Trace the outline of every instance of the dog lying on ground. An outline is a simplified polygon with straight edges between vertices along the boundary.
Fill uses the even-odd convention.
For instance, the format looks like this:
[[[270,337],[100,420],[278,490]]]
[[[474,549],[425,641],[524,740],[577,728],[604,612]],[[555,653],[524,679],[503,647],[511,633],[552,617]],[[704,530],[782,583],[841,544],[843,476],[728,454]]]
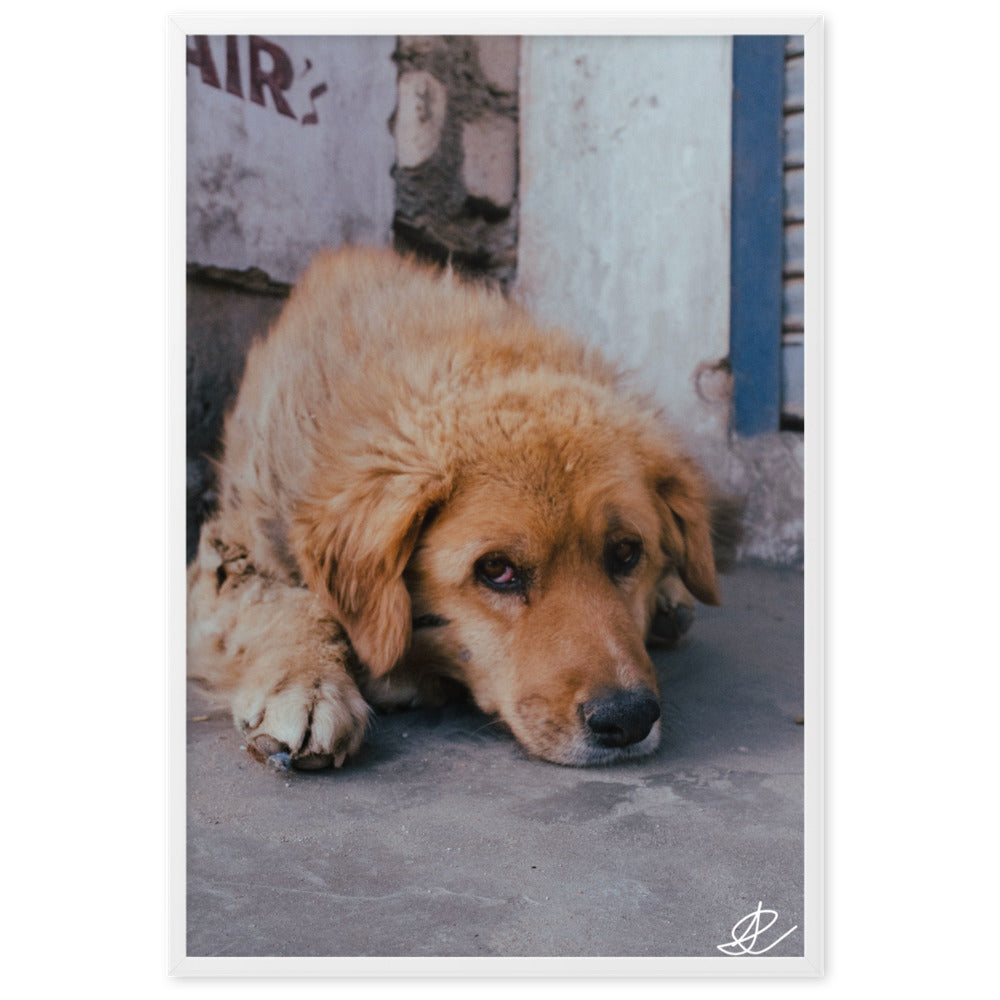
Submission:
[[[341,765],[362,743],[371,710],[438,703],[464,687],[483,711],[498,716],[529,753],[561,764],[591,765],[647,754],[657,747],[660,731],[657,680],[644,643],[666,614],[719,600],[704,482],[661,425],[652,406],[604,358],[558,331],[541,329],[499,293],[469,285],[386,251],[347,249],[318,255],[295,289],[275,328],[251,349],[237,402],[226,422],[217,514],[203,526],[198,552],[189,569],[188,670],[225,693],[250,751],[263,760],[277,754],[303,769]]]

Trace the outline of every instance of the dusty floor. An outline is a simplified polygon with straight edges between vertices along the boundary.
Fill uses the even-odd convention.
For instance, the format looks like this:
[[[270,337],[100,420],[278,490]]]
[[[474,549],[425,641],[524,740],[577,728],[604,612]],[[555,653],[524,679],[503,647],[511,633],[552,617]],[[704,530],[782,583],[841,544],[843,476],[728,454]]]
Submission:
[[[240,738],[225,713],[212,709],[200,690],[190,688],[188,711],[188,956],[719,956],[716,946],[731,941],[732,926],[761,903],[779,914],[770,935],[796,927],[767,954],[773,957],[803,954],[803,580],[801,572],[745,567],[722,578],[724,607],[700,609],[693,629],[677,650],[655,654],[664,696],[665,740],[651,759],[599,769],[570,769],[526,758],[515,743],[473,710],[457,708],[380,717],[362,757],[339,773],[272,773],[240,750]]]

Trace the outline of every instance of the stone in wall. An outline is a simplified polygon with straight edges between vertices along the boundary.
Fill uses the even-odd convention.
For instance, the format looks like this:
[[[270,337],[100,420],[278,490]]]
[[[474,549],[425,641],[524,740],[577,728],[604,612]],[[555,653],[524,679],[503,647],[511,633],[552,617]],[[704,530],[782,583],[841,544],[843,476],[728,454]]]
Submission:
[[[394,57],[399,73],[397,106],[390,123],[396,141],[394,243],[397,249],[443,263],[450,262],[459,272],[509,285],[516,270],[517,226],[518,96],[519,38],[511,36],[401,36]]]

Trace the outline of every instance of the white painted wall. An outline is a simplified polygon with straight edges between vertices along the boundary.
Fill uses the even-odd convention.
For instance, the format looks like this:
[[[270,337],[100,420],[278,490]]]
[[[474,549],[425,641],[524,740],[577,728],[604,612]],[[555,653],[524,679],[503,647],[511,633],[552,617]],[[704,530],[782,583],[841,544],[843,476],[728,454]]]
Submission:
[[[288,54],[293,71],[292,85],[282,94],[292,116],[280,113],[269,89],[263,88],[263,106],[250,98],[250,43],[247,35],[233,39],[237,58],[232,60],[223,36],[208,39],[219,88],[206,83],[198,66],[187,65],[188,191],[187,218],[187,261],[236,269],[260,267],[276,280],[294,281],[316,248],[346,243],[389,244],[395,191],[390,172],[396,155],[388,124],[396,102],[396,68],[391,60],[395,37],[304,36],[266,37]],[[242,97],[227,91],[227,58],[235,71]],[[256,61],[264,75],[273,69],[272,58],[265,50]]]
[[[728,383],[725,377],[704,376],[698,393],[695,374],[728,355],[729,331],[731,83],[732,46],[730,37],[525,37],[522,46],[520,128],[520,227],[517,292],[541,320],[572,328],[634,368],[657,393],[671,419],[691,437],[723,441],[728,431]]]

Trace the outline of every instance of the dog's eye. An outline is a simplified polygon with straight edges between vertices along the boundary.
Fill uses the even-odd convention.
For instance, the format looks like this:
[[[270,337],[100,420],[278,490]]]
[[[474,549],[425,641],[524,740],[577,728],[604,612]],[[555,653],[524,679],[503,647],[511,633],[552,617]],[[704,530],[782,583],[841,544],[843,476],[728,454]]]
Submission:
[[[608,572],[611,576],[624,576],[630,574],[637,566],[642,553],[642,544],[638,540],[628,539],[623,539],[609,543],[605,551],[605,559]]]
[[[493,553],[483,557],[476,564],[475,570],[477,576],[485,585],[494,590],[501,592],[519,591],[524,589],[522,577],[512,562],[502,554]]]

